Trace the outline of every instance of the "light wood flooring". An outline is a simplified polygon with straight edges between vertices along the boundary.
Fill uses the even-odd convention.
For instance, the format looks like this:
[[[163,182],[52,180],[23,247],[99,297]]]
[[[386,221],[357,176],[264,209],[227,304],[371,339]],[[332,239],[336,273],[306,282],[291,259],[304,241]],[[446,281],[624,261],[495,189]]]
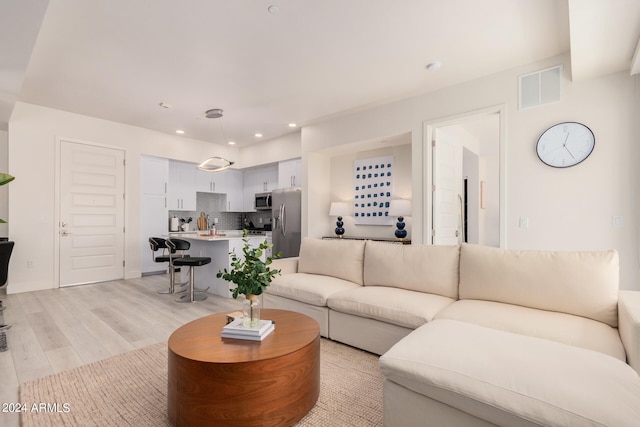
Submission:
[[[0,403],[26,403],[30,405],[35,402],[19,402],[18,391],[20,383],[66,370],[159,342],[166,342],[173,331],[185,323],[200,317],[222,311],[231,311],[241,309],[241,302],[208,294],[208,300],[195,303],[177,303],[175,295],[157,294],[158,290],[168,289],[168,275],[155,275],[129,280],[123,280],[11,295],[0,295],[4,307],[4,322],[13,325],[7,332],[8,351],[0,352]],[[18,414],[2,413],[0,407],[0,426],[16,427],[20,424]]]

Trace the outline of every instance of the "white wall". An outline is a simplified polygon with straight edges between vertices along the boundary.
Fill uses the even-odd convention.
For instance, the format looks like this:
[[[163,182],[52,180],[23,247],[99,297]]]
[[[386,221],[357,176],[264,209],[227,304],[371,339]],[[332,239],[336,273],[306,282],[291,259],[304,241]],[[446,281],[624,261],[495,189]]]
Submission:
[[[238,149],[135,127],[29,104],[17,103],[9,123],[8,143],[9,147],[9,172],[17,178],[10,184],[9,201],[9,237],[16,242],[10,265],[9,293],[52,288],[58,286],[57,270],[58,266],[58,215],[56,211],[55,186],[57,138],[62,138],[120,148],[126,151],[125,180],[126,184],[125,219],[125,278],[138,277],[140,273],[139,225],[140,221],[139,177],[140,155],[144,154],[193,162],[200,162],[213,154],[232,159],[239,157]],[[27,259],[33,262],[33,268],[27,268]]]
[[[298,131],[293,133],[277,138],[243,147],[240,151],[240,159],[234,167],[241,168],[251,167],[301,157],[301,132]]]
[[[568,80],[569,58],[567,54],[558,57],[510,70],[450,88],[378,107],[307,127],[302,131],[302,154],[309,164],[307,182],[313,182],[326,176],[315,177],[314,171],[319,171],[322,157],[316,165],[315,153],[346,144],[410,132],[412,145],[413,242],[421,242],[430,228],[429,210],[430,158],[423,142],[423,124],[496,106],[505,107],[506,176],[500,178],[506,180],[506,247],[523,249],[580,250],[616,249],[620,252],[621,275],[621,289],[640,289],[638,267],[637,215],[635,209],[635,200],[638,190],[634,171],[638,159],[637,146],[639,107],[634,84],[636,79],[623,72],[596,79],[574,83]],[[591,157],[578,166],[567,169],[555,169],[542,165],[535,153],[535,144],[539,135],[550,126],[561,121],[579,121],[589,126],[596,135],[596,147]],[[557,103],[521,111],[518,110],[517,76],[563,63],[565,72],[563,99]],[[330,223],[325,207],[314,209],[309,202],[304,230],[309,236],[318,237],[326,233]],[[531,225],[526,230],[518,227],[518,216],[528,216]],[[613,215],[623,216],[623,228],[612,228]],[[322,194],[314,194],[314,198],[330,199],[330,188]]]

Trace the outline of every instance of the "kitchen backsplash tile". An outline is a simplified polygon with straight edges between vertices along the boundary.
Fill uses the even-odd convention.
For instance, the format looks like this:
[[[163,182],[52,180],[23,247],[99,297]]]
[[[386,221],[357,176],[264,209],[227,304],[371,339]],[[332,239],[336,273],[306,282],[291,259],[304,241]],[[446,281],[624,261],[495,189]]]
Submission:
[[[221,211],[226,203],[226,195],[207,193],[197,193],[196,212],[180,211],[169,211],[169,218],[174,216],[186,219],[191,217],[190,230],[197,230],[197,219],[202,211],[209,216],[212,222],[214,218],[218,218],[218,222],[215,227],[220,230],[233,229],[241,229],[245,217],[257,227],[260,228],[267,224],[271,224],[271,213],[266,211],[258,212],[249,212],[245,213],[239,212],[223,212]]]

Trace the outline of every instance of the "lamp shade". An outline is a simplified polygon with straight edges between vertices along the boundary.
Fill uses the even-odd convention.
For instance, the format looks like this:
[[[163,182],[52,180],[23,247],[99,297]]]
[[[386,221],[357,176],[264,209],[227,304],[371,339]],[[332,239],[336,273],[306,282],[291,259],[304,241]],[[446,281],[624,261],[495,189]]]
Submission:
[[[391,200],[389,208],[389,216],[398,216],[402,217],[406,216],[410,216],[412,211],[411,200],[403,199],[394,199],[396,200]]]
[[[350,208],[348,203],[344,202],[332,202],[330,208],[329,215],[332,216],[346,216],[350,214]]]

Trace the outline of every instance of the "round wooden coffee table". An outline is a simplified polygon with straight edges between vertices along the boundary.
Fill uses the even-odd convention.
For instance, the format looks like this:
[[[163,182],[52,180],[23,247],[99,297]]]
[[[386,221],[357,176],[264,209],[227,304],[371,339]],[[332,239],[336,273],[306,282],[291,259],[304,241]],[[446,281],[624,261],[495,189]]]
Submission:
[[[320,343],[319,326],[316,321],[302,314],[284,310],[262,309],[261,318],[275,321],[275,330],[262,341],[252,341],[221,338],[220,331],[226,323],[226,313],[218,313],[195,320],[177,329],[170,337],[168,343],[168,415],[173,426],[290,426],[305,416],[316,403],[320,389]]]

